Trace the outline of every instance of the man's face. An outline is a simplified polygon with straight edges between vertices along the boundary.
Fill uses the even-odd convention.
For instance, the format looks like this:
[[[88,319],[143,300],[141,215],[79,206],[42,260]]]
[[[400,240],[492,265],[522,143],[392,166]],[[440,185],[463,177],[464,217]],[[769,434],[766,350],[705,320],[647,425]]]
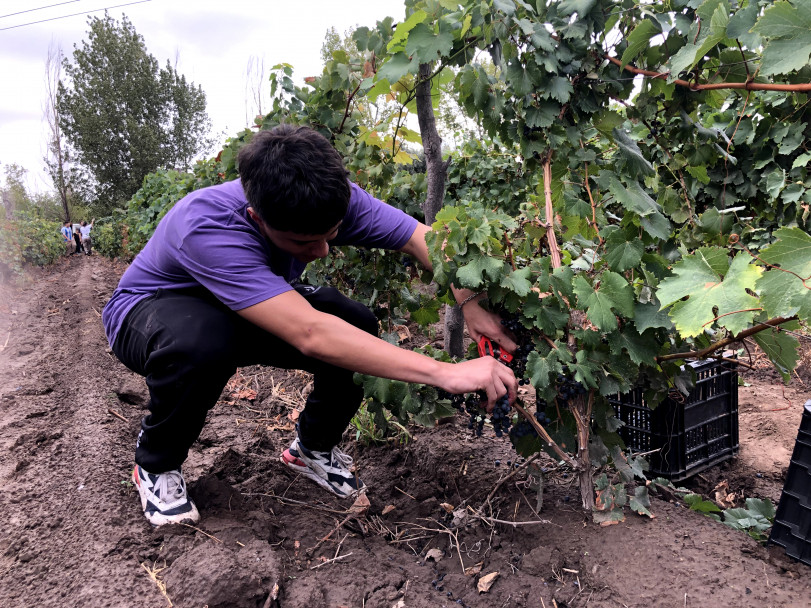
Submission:
[[[337,236],[341,222],[337,224],[325,234],[301,234],[294,232],[278,230],[267,225],[250,207],[249,212],[250,216],[258,225],[263,235],[276,247],[286,252],[299,261],[305,264],[327,256],[329,252],[329,242]]]

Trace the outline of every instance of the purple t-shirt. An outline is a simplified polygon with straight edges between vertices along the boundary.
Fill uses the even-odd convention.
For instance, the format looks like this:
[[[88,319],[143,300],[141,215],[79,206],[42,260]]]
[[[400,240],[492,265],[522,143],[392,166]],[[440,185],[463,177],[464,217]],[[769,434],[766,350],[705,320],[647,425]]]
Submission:
[[[306,265],[272,245],[261,233],[247,212],[248,205],[240,180],[194,191],[179,201],[160,222],[154,234],[123,275],[118,286],[103,311],[103,321],[109,344],[113,344],[124,319],[135,304],[160,289],[179,289],[203,286],[232,310],[240,310],[291,290],[290,282],[299,277]],[[397,250],[404,246],[415,230],[417,220],[377,199],[352,183],[351,195],[347,213],[331,245],[353,245]]]

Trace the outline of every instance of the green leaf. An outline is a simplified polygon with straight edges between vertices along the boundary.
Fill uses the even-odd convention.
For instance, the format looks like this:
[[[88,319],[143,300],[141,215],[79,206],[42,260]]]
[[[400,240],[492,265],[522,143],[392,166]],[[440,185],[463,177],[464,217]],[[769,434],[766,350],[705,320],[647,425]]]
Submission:
[[[753,289],[764,269],[752,264],[752,257],[740,252],[726,269],[727,262],[726,251],[719,248],[700,248],[695,254],[686,256],[673,267],[674,276],[665,278],[659,285],[657,296],[663,307],[672,306],[670,314],[676,328],[684,337],[698,336],[714,321],[735,335],[750,325],[754,318],[755,310],[759,304],[758,299],[746,292]]]
[[[648,490],[646,486],[640,485],[635,488],[634,492],[634,496],[630,498],[629,505],[632,510],[641,515],[645,515],[651,518],[654,517],[650,509],[650,499],[648,495]]]
[[[467,264],[461,267],[457,271],[456,276],[461,286],[473,289],[480,287],[483,283],[482,276],[485,272],[491,281],[495,281],[500,279],[504,263],[503,261],[486,255],[480,255],[475,257]]]
[[[633,182],[626,187],[622,185],[616,177],[611,177],[609,184],[609,190],[623,207],[639,216],[642,228],[650,235],[663,240],[669,238],[672,228],[670,222],[662,213],[661,207],[649,196],[637,182]]]
[[[547,87],[546,92],[548,96],[563,104],[569,100],[574,90],[572,84],[568,79],[561,76],[555,76],[550,81]]]
[[[793,5],[786,1],[780,1],[767,8],[752,30],[765,38],[769,39],[762,54],[761,73],[765,75],[782,74],[801,69],[810,64],[811,50],[811,5],[807,2],[797,2]]]
[[[561,0],[558,4],[558,14],[562,16],[568,16],[577,13],[580,19],[584,18],[595,5],[596,0]]]
[[[710,178],[707,172],[707,167],[703,165],[699,166],[690,166],[686,167],[686,171],[693,177],[705,185],[710,183]]]
[[[775,367],[781,374],[787,384],[791,378],[790,374],[795,368],[799,358],[798,351],[799,341],[793,336],[777,329],[760,331],[752,336],[755,341],[766,354]],[[788,329],[794,329],[800,327],[796,322],[782,325]]]
[[[613,270],[622,272],[636,266],[641,261],[644,250],[644,246],[640,239],[635,236],[629,236],[627,231],[619,230],[615,230],[608,235],[605,242],[607,249],[605,260]]]
[[[510,16],[514,14],[516,9],[513,0],[494,0],[493,5],[495,9],[504,13],[505,15]]]
[[[713,12],[709,20],[703,19],[700,37],[695,43],[688,43],[677,52],[670,61],[670,71],[674,77],[683,71],[687,71],[691,69],[714,47],[726,38],[726,32],[729,21],[729,6],[724,2],[720,2]]]
[[[783,227],[775,231],[774,235],[777,241],[765,248],[761,253],[761,257],[766,263],[778,266],[784,270],[795,273],[804,279],[811,278],[811,236],[800,229]]]
[[[416,11],[405,21],[397,24],[397,25],[390,41],[387,46],[387,50],[391,52],[396,49],[401,50],[401,42],[407,39],[410,31],[418,24],[424,22],[428,16],[426,12],[420,9]]]
[[[547,128],[551,126],[557,118],[560,108],[557,104],[547,101],[540,101],[537,105],[529,106],[526,111],[525,118],[526,124],[530,127]]]
[[[775,505],[769,499],[747,498],[745,502],[747,510],[768,520],[773,521],[776,515]]]
[[[652,175],[656,172],[650,162],[644,158],[640,149],[636,143],[627,134],[624,129],[613,128],[613,138],[618,147],[618,153],[620,157],[620,165],[626,165],[630,174],[648,175]]]
[[[645,304],[637,303],[635,307],[635,314],[634,318],[637,331],[643,333],[650,328],[662,328],[670,330],[673,326],[666,311],[660,309],[657,304],[649,303]]]
[[[385,79],[390,83],[396,83],[404,76],[409,73],[416,73],[418,70],[418,62],[412,60],[409,56],[402,52],[398,52],[391,56],[381,67],[377,73],[377,81]]]
[[[624,66],[631,62],[644,50],[650,47],[650,39],[662,32],[661,26],[653,19],[646,18],[642,20],[626,38],[628,46],[622,56],[621,61],[622,65]]]
[[[529,294],[532,285],[529,279],[530,275],[530,266],[513,271],[501,280],[500,286],[510,290],[520,297],[524,297]]]
[[[799,167],[806,167],[811,161],[811,153],[806,153],[797,157],[794,161],[791,168],[793,169]]]
[[[611,272],[607,272],[602,275],[598,290],[593,288],[582,275],[577,276],[574,282],[574,290],[578,300],[578,308],[586,311],[587,316],[596,327],[602,331],[611,331],[617,328],[617,321],[613,312],[614,310],[628,317],[633,317],[633,292],[625,279],[621,275]]]
[[[697,511],[703,513],[718,513],[722,511],[715,503],[704,500],[699,494],[687,494],[684,498],[685,502],[687,503],[691,510]]]
[[[611,332],[608,336],[609,345],[613,354],[619,354],[622,350],[626,351],[633,362],[637,365],[645,364],[653,367],[657,364],[655,358],[658,353],[658,346],[656,340],[652,340],[651,336],[645,337],[640,335],[632,325],[628,325],[620,331]]]
[[[439,33],[435,33],[433,29],[424,23],[418,23],[408,35],[408,41],[406,47],[406,53],[416,59],[418,63],[429,63],[443,57],[447,56],[453,46],[453,34],[446,31],[441,27]]]

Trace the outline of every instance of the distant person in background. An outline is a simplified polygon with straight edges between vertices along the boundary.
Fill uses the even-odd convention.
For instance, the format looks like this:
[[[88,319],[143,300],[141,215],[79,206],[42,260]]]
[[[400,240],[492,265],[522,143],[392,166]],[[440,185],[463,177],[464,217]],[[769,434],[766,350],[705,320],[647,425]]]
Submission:
[[[81,239],[80,228],[78,227],[74,227],[73,234],[73,238],[75,245],[75,249],[71,255],[78,254],[82,252],[82,244]]]
[[[63,237],[66,250],[66,254],[70,254],[74,244],[72,232],[71,228],[71,224],[69,221],[65,221],[61,229],[61,233]]]
[[[89,225],[86,221],[82,221],[80,229],[81,237],[81,243],[83,248],[86,255],[91,255],[92,243],[90,233],[94,223],[96,219],[93,219]]]

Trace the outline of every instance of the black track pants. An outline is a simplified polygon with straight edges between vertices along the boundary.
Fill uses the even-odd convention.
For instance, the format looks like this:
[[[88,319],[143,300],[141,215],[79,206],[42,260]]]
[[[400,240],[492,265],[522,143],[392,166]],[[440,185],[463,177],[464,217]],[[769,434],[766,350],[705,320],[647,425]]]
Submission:
[[[314,374],[313,387],[299,420],[299,433],[303,444],[311,450],[328,451],[339,442],[343,432],[360,405],[363,389],[353,383],[353,372],[307,357],[290,345],[245,320],[222,304],[208,290],[163,290],[139,303],[129,312],[116,338],[113,351],[128,368],[145,377],[150,395],[149,414],[143,418],[134,461],[152,474],[180,468],[204,425],[207,412],[214,406],[227,382],[239,367],[260,364],[289,369],[301,369]],[[316,309],[336,316],[369,333],[377,335],[378,325],[376,317],[364,306],[344,296],[334,288],[297,285],[296,289]]]

